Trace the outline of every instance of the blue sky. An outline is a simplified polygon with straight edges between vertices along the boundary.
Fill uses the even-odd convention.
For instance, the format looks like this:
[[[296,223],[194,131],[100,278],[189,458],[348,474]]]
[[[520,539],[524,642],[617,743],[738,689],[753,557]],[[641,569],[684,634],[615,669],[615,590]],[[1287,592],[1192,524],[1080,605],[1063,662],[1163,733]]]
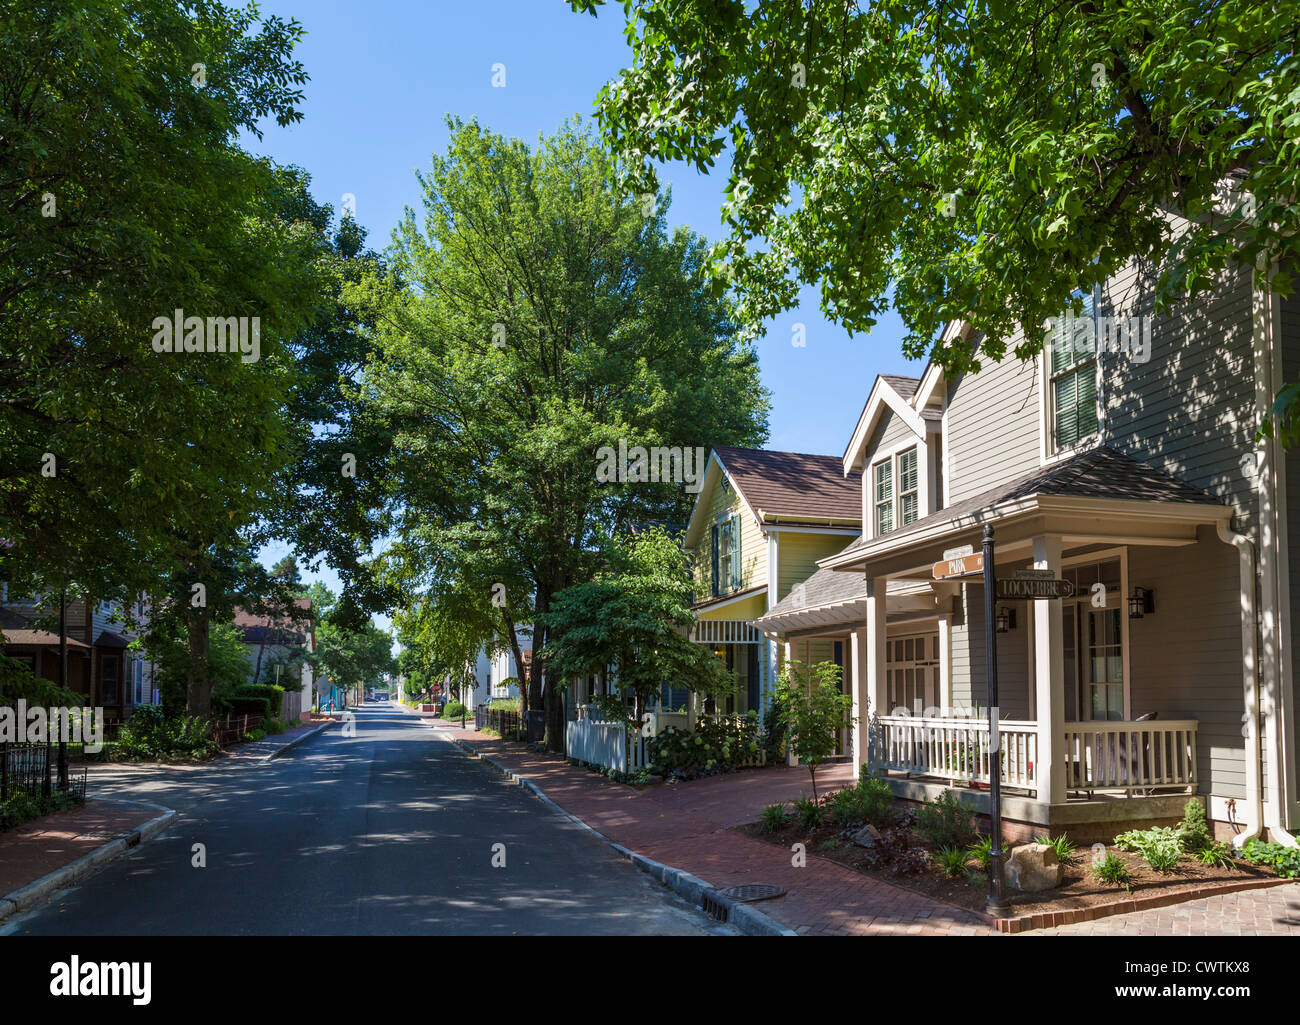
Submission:
[[[296,52],[311,79],[305,87],[304,121],[284,129],[270,123],[261,142],[250,138],[249,147],[282,163],[295,163],[312,173],[315,198],[339,208],[344,194],[355,195],[357,219],[370,230],[371,245],[386,246],[405,206],[420,207],[414,172],[447,146],[446,114],[477,118],[489,129],[533,142],[575,114],[590,117],[598,89],[631,61],[624,37],[621,3],[609,5],[597,19],[572,13],[564,0],[369,0],[265,0],[262,13],[298,18],[308,33]],[[872,334],[853,337],[821,316],[815,290],[808,289],[799,308],[774,321],[759,346],[763,380],[772,393],[769,448],[840,455],[877,373],[920,373],[901,353],[902,326],[896,315],[886,314]],[[672,187],[671,223],[685,225],[713,240],[721,235],[720,209],[726,180],[725,166],[706,176],[675,166],[661,175]],[[798,349],[790,343],[795,321],[806,326],[806,346]],[[505,64],[506,87],[492,87],[492,67]],[[328,569],[318,575],[337,590],[337,578]],[[282,548],[264,553],[273,560]]]

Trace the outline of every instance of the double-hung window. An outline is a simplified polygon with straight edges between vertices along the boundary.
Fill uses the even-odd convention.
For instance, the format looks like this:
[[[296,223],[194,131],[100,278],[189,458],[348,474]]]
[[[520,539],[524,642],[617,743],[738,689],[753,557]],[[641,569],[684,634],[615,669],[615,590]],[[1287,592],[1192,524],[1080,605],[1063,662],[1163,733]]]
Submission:
[[[873,465],[874,515],[875,535],[880,536],[893,530],[894,519],[893,512],[894,501],[893,482],[893,465],[891,459]]]
[[[1099,425],[1097,387],[1097,351],[1093,301],[1091,295],[1084,295],[1082,316],[1068,312],[1055,320],[1049,338],[1050,352],[1048,356],[1050,371],[1048,394],[1050,403],[1051,451],[1055,452],[1071,448],[1097,433]]]
[[[920,517],[918,449],[914,446],[873,465],[872,480],[875,536],[883,536],[898,527],[909,525]]]
[[[740,588],[742,583],[742,566],[740,556],[740,542],[741,528],[739,515],[732,515],[712,525],[712,590],[715,597]]]

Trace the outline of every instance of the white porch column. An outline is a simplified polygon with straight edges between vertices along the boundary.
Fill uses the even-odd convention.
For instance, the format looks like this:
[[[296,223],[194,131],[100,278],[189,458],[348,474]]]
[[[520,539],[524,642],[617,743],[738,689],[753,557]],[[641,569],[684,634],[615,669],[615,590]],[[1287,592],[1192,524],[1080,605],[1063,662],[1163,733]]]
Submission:
[[[869,748],[869,695],[867,674],[868,654],[868,631],[865,626],[850,631],[851,690],[853,701],[851,714],[857,719],[852,732],[852,753],[855,780],[860,776],[863,764],[868,760]]]
[[[866,649],[867,694],[869,705],[868,714],[887,715],[886,641],[887,603],[886,597],[887,579],[882,577],[869,579],[867,585],[866,628],[867,632]]]
[[[1051,803],[1063,803],[1065,799],[1063,616],[1061,603],[1056,600],[1035,600],[1028,603],[1032,606],[1034,657],[1034,677],[1037,732],[1037,757],[1035,769],[1037,776],[1038,800]],[[1044,535],[1033,538],[1034,568],[1052,570],[1055,575],[1060,574],[1062,542],[1059,536]]]
[[[953,701],[952,654],[952,611],[940,611],[938,618],[939,666],[940,675],[939,686],[939,703],[942,716],[952,715]]]

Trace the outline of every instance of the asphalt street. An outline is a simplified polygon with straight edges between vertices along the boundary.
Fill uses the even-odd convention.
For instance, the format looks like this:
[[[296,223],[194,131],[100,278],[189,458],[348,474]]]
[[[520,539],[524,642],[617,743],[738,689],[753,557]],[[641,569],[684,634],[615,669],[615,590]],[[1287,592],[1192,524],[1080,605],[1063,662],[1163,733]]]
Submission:
[[[334,726],[269,764],[232,758],[197,766],[155,767],[104,766],[91,771],[90,796],[154,801],[181,813],[172,827],[48,904],[10,920],[0,932],[37,935],[546,935],[731,934],[731,928],[714,922],[620,858],[607,845],[450,743],[417,718],[392,705],[368,705],[357,711],[354,738]],[[206,867],[195,867],[195,844],[202,844]]]

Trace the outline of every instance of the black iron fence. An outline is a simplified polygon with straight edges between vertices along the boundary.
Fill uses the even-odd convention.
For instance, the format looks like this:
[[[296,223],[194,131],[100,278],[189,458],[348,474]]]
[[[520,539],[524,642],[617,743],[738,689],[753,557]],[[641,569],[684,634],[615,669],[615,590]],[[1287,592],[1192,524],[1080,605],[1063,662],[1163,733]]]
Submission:
[[[488,729],[507,739],[516,740],[522,731],[522,719],[519,712],[511,709],[495,708],[480,705],[475,708],[475,725],[478,730]]]
[[[61,782],[58,767],[58,748],[56,743],[16,743],[0,742],[0,801],[16,794],[23,794],[34,797],[62,791],[84,798],[86,786],[86,768],[73,769],[65,767],[65,777]]]

